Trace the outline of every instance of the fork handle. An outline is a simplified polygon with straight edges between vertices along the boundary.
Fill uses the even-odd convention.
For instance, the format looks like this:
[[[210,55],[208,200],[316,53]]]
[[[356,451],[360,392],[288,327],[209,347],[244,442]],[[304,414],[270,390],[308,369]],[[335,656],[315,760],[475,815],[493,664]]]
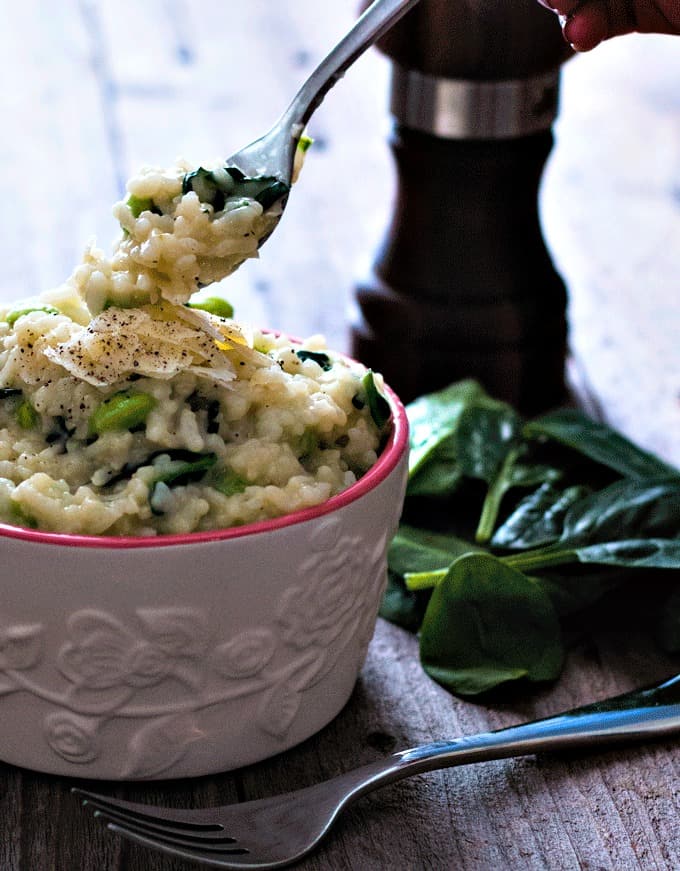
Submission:
[[[591,745],[640,739],[647,737],[669,735],[680,730],[680,674],[663,683],[574,709],[551,717],[507,728],[448,741],[438,741],[396,753],[386,759],[344,775],[351,781],[352,774],[356,777],[356,782],[347,799],[352,800],[380,786],[420,773],[468,763],[532,754],[544,751],[564,750]]]

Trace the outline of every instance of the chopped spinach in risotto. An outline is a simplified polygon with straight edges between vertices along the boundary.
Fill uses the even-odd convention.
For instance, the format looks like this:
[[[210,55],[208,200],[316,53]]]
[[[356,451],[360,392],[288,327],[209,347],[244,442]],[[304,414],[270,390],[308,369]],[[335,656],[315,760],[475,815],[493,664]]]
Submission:
[[[154,535],[218,529],[274,517],[320,503],[350,486],[377,460],[388,411],[380,391],[380,377],[326,348],[319,336],[300,343],[269,333],[249,330],[233,320],[228,304],[217,298],[190,303],[194,291],[227,275],[248,257],[257,256],[257,245],[278,220],[280,192],[270,180],[232,177],[224,168],[193,171],[181,164],[172,171],[146,170],[129,184],[129,197],[114,208],[124,232],[111,257],[92,247],[65,285],[28,302],[0,309],[0,521],[57,532],[103,535]]]

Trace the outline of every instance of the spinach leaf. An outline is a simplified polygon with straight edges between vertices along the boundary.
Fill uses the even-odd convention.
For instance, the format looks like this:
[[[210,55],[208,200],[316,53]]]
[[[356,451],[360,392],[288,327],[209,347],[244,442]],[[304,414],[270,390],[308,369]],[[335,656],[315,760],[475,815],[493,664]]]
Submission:
[[[436,681],[452,691],[462,695],[472,695],[487,691],[505,682],[525,678],[531,681],[555,680],[561,669],[564,654],[558,618],[548,596],[534,581],[488,554],[468,554],[455,561],[443,581],[433,591],[423,621],[420,639],[421,661],[426,672]]]
[[[53,418],[51,427],[45,438],[46,443],[51,446],[55,446],[59,454],[66,453],[68,440],[76,433],[76,427],[68,427],[66,419],[62,416],[57,416]]]
[[[639,538],[646,535],[658,537],[675,537],[680,535],[680,479],[668,479],[662,478],[643,481],[623,479],[576,502],[566,514],[560,544],[569,546],[629,538]]]
[[[264,211],[270,208],[275,203],[288,195],[290,191],[289,185],[279,180],[275,180],[270,182],[261,190],[255,194],[254,198],[262,207]]]
[[[508,491],[515,487],[531,487],[561,477],[558,470],[545,465],[520,462],[527,454],[527,446],[521,443],[523,420],[508,404],[486,397],[478,397],[464,409],[454,434],[455,453],[459,470],[464,475],[484,481],[488,487],[475,537],[477,543],[486,543],[491,539],[503,498]]]
[[[456,450],[459,467],[463,475],[483,480],[488,486],[475,536],[476,542],[483,543],[491,538],[502,498],[509,487],[509,481],[521,452],[517,439],[521,421],[514,411],[504,404],[484,399],[476,402],[464,410],[455,437]]]
[[[518,487],[525,488],[558,480],[561,476],[561,472],[553,467],[541,464],[531,464],[519,463],[518,459],[523,452],[523,448],[518,448],[509,452],[495,477],[491,480],[483,506],[475,537],[478,543],[485,544],[492,538],[493,533],[504,496],[511,490]]]
[[[310,359],[315,362],[321,367],[323,371],[331,371],[333,364],[328,355],[323,352],[318,352],[302,349],[301,349],[296,352],[296,356],[302,361]]]
[[[624,479],[577,502],[568,512],[565,519],[562,543],[579,544],[628,538],[639,538],[645,535],[671,537],[680,536],[680,478],[658,478],[641,481]]]
[[[636,540],[632,539],[598,545],[593,545],[587,548],[579,548],[577,554],[580,562],[584,563],[589,562],[605,565],[627,566],[638,568],[680,569],[680,538],[669,539],[655,538]]]
[[[605,423],[594,421],[576,409],[561,409],[533,420],[524,426],[524,434],[528,439],[549,438],[583,454],[589,458],[616,471],[623,476],[639,479],[667,475],[680,477],[680,471],[667,464],[655,456],[641,449]]]
[[[556,678],[564,655],[559,623],[588,609],[620,586],[636,591],[628,582],[643,570],[647,579],[651,569],[680,569],[680,472],[641,449],[604,424],[594,422],[575,410],[554,412],[527,423],[508,405],[490,398],[475,381],[464,381],[416,400],[407,407],[411,431],[410,475],[402,525],[389,553],[389,580],[382,615],[420,633],[422,665],[433,678],[456,693],[475,694],[521,677],[531,681]],[[670,598],[659,631],[666,648],[680,651],[680,593]],[[642,599],[656,615],[660,598],[646,587]],[[522,500],[508,491],[529,487],[531,491]],[[506,518],[493,533],[507,505]]]
[[[232,470],[228,468],[224,468],[214,475],[213,479],[209,481],[210,485],[224,496],[229,497],[244,492],[250,482],[238,475]]]
[[[464,475],[491,483],[511,451],[516,448],[522,428],[522,419],[508,404],[480,395],[463,408],[454,433],[455,457]]]
[[[373,371],[369,369],[362,379],[362,385],[365,391],[366,399],[372,418],[377,427],[381,429],[386,425],[390,418],[391,414],[391,410],[388,402],[384,395],[380,392],[376,384]]]
[[[424,572],[447,567],[459,556],[481,549],[471,543],[452,535],[433,532],[402,524],[388,549],[388,564],[391,571],[401,576],[411,572]]]
[[[560,539],[564,518],[571,506],[590,492],[586,487],[576,485],[563,490],[556,489],[551,482],[546,482],[520,501],[514,511],[494,535],[491,542],[492,547],[510,549],[523,549],[546,545]]]
[[[460,416],[467,405],[476,398],[486,395],[480,385],[471,379],[451,385],[443,390],[420,397],[406,407],[410,430],[410,444],[409,473],[412,480],[426,464],[437,458],[449,460],[456,460],[451,437],[458,424]]]
[[[435,458],[429,462],[408,481],[407,488],[407,497],[423,496],[432,497],[447,497],[452,496],[463,479],[462,471],[449,459],[444,459]]]
[[[217,456],[213,453],[202,454],[198,453],[194,454],[189,458],[179,458],[173,459],[169,453],[160,456],[167,456],[167,459],[153,463],[155,473],[154,478],[154,483],[163,483],[170,487],[182,485],[199,481],[207,470],[212,468],[217,463]]]
[[[567,511],[560,539],[551,545],[504,558],[505,562],[524,571],[533,571],[550,566],[571,562],[583,562],[625,566],[667,568],[680,568],[680,479],[650,479],[643,481],[623,479],[578,501]]]
[[[631,568],[680,569],[680,539],[626,539],[579,546],[567,547],[558,544],[509,557],[502,558],[506,564],[524,571],[537,571],[571,563],[596,564]],[[410,589],[419,589],[441,582],[440,573],[434,573],[415,575],[413,583],[409,583]],[[411,576],[407,576],[406,581],[410,581]]]
[[[508,404],[493,399],[487,395],[477,382],[468,380],[420,398],[407,407],[411,434],[410,474],[407,496],[451,496],[465,477],[485,481],[488,489],[477,531],[477,542],[484,543],[490,539],[504,494],[515,486],[532,486],[558,474],[555,470],[538,464],[526,464],[517,462],[526,450],[520,443],[523,420]]]
[[[211,204],[216,211],[221,211],[225,206],[226,197],[251,197],[261,204],[264,211],[289,193],[290,187],[274,177],[267,176],[247,177],[237,167],[224,165],[211,171],[201,167],[183,176],[182,193],[195,192],[201,202]]]
[[[402,577],[388,570],[388,579],[387,584],[380,608],[380,616],[408,631],[415,633],[420,629],[430,595],[429,591],[421,592],[413,592],[407,589]]]
[[[198,167],[197,169],[184,175],[182,183],[182,194],[186,194],[192,191],[196,193],[201,202],[208,203],[215,205],[218,199],[221,208],[224,204],[224,196],[228,189],[230,194],[233,188],[233,178],[225,176],[225,183],[221,191],[212,171],[208,170],[203,167]]]
[[[198,473],[193,480],[199,480],[207,469],[212,467],[217,459],[215,454],[205,454],[189,451],[185,449],[160,449],[138,461],[126,463],[119,472],[115,473],[102,485],[102,489],[112,487],[122,481],[130,479],[139,469],[153,465],[161,473],[156,480],[160,480],[167,484],[174,483],[178,484],[190,482],[192,472]],[[155,462],[160,457],[167,457],[160,465]],[[177,479],[182,475],[186,475],[186,479],[182,482]],[[180,469],[180,475],[175,474]],[[167,477],[162,474],[167,472]]]
[[[149,502],[153,515],[162,516],[166,511],[170,490],[174,487],[200,481],[206,472],[216,464],[218,458],[214,453],[202,454],[197,453],[189,458],[180,458],[174,459],[164,454],[167,458],[153,464],[155,473],[154,478],[150,485]]]
[[[402,523],[388,550],[388,564],[390,571],[401,578],[405,594],[412,595],[417,592],[429,590],[442,580],[454,560],[465,554],[484,551],[475,544],[451,534],[419,529]]]

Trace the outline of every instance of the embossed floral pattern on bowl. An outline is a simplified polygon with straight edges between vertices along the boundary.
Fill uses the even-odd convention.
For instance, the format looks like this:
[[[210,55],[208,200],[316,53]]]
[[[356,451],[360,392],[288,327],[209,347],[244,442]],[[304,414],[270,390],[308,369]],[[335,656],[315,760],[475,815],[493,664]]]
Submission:
[[[404,409],[392,393],[393,432],[377,464],[355,485],[322,506],[265,523],[214,533],[152,539],[109,539],[56,535],[0,526],[3,595],[0,599],[0,758],[6,762],[46,772],[92,778],[145,779],[191,776],[226,770],[263,759],[304,740],[332,719],[349,697],[366,655],[386,577],[386,548],[398,522],[406,480],[407,426]]]

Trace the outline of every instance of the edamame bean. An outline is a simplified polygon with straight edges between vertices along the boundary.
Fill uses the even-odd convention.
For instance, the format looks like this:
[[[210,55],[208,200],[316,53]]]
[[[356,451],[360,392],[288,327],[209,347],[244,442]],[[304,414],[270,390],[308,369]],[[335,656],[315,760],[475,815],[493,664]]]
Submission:
[[[148,415],[156,404],[156,400],[153,396],[143,393],[131,393],[127,391],[121,391],[108,398],[94,411],[89,421],[89,431],[91,435],[99,435],[106,432],[130,430],[144,423]]]
[[[234,313],[234,308],[228,301],[218,297],[210,297],[196,302],[186,303],[187,307],[205,311],[213,315],[223,318],[232,318]]]
[[[36,428],[40,421],[40,416],[28,400],[25,400],[18,405],[16,413],[18,422],[20,427],[27,430]]]
[[[145,211],[154,211],[155,207],[152,199],[147,197],[138,197],[132,194],[127,199],[126,204],[132,213],[133,217],[137,218]]]
[[[10,311],[5,317],[5,321],[12,327],[20,317],[35,312],[42,312],[54,315],[60,314],[56,308],[49,306],[44,306],[42,307],[32,307]]]

